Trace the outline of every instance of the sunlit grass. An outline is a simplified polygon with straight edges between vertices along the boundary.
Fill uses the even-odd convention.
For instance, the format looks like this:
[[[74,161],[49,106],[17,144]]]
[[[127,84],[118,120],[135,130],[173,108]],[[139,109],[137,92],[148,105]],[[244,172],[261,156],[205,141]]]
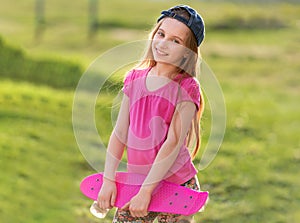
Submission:
[[[299,5],[286,4],[263,4],[259,6],[252,4],[243,5],[232,3],[211,3],[199,1],[185,1],[190,5],[199,7],[199,11],[205,16],[208,29],[204,44],[201,49],[203,57],[215,74],[222,87],[227,109],[227,127],[224,141],[215,160],[204,170],[198,173],[202,189],[210,191],[210,201],[204,212],[197,214],[196,222],[238,222],[298,222],[300,218],[299,167],[300,159],[299,122],[300,118],[299,95],[300,84],[299,71]],[[90,201],[81,195],[79,189],[80,180],[85,176],[96,171],[90,168],[78,149],[72,127],[72,105],[74,92],[63,87],[56,89],[26,82],[14,82],[7,76],[0,81],[0,183],[0,219],[4,222],[100,222],[89,214]],[[33,57],[30,61],[33,65],[42,57],[44,61],[54,57],[58,65],[62,57],[86,67],[100,53],[123,42],[144,38],[160,10],[176,3],[155,1],[134,2],[136,7],[128,7],[133,1],[101,1],[99,19],[103,29],[98,31],[92,40],[87,38],[87,27],[86,2],[78,1],[71,4],[63,1],[49,1],[47,11],[47,19],[49,23],[40,41],[34,41],[33,0],[27,1],[19,0],[17,5],[7,1],[0,6],[0,31],[9,45],[22,46],[27,60]],[[232,16],[236,18],[235,23],[241,18],[252,22],[257,14],[261,18],[278,18],[285,22],[288,27],[280,29],[246,29],[220,30],[210,27]],[[112,128],[111,111],[114,93],[103,91],[97,99],[95,120],[99,132],[106,145]],[[210,129],[210,110],[207,104],[202,124],[203,136],[203,147],[207,142]],[[20,67],[16,60],[10,59],[6,61],[16,70]],[[118,89],[121,78],[116,82],[109,82],[108,88]],[[106,223],[111,222],[113,211],[107,218],[99,221]],[[46,70],[48,66],[41,66],[40,71]]]

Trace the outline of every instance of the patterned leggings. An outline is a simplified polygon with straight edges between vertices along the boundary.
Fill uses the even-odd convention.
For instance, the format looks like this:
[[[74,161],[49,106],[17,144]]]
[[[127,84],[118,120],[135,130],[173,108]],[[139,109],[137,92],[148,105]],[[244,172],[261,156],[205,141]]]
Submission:
[[[153,212],[149,212],[147,216],[143,217],[133,217],[131,216],[129,211],[128,210],[124,211],[119,209],[117,209],[113,221],[113,223],[153,223],[157,217],[158,223],[174,223],[178,222],[181,215],[177,214],[163,213]],[[197,177],[195,176],[188,181],[181,185],[194,190],[200,190],[200,188]]]

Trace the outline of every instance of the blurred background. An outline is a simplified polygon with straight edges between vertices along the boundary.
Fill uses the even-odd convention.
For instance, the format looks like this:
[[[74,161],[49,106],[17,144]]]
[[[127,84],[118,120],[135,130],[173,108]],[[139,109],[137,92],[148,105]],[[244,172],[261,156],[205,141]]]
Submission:
[[[205,169],[198,174],[203,190],[210,191],[210,201],[204,212],[196,215],[196,222],[252,223],[257,222],[279,223],[288,222],[294,223],[300,221],[300,179],[299,174],[300,152],[300,108],[299,101],[300,79],[300,6],[299,1],[253,1],[241,0],[229,1],[213,0],[209,1],[191,0],[174,1],[148,0],[137,1],[131,0],[80,0],[76,1],[58,0],[1,0],[0,9],[0,211],[1,222],[44,223],[63,222],[67,223],[100,222],[111,222],[113,210],[106,219],[97,219],[88,212],[91,202],[80,193],[79,185],[82,178],[95,172],[88,164],[78,149],[72,127],[72,107],[74,91],[81,76],[91,63],[104,52],[123,43],[145,39],[161,11],[177,4],[187,4],[193,7],[203,16],[206,23],[206,37],[201,49],[202,57],[214,72],[223,90],[227,112],[227,126],[224,141],[215,160]],[[106,143],[111,130],[110,121],[110,107],[113,97],[109,94],[99,100],[96,106],[96,118],[98,130],[103,134]],[[210,121],[209,106],[207,106],[202,125],[204,147],[210,132]]]

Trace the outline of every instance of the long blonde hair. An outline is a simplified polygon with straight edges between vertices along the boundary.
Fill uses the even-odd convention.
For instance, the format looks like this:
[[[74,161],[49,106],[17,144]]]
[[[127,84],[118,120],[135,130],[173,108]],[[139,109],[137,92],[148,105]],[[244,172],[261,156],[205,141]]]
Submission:
[[[199,58],[200,53],[198,48],[196,38],[190,30],[188,37],[186,41],[186,47],[193,51],[192,55],[189,56],[178,68],[177,72],[182,74],[182,78],[191,77],[196,77],[198,71],[197,68],[197,62]],[[200,121],[203,113],[204,107],[204,99],[200,88],[200,105],[198,110],[195,115],[188,133],[186,144],[189,148],[192,146],[193,133],[196,139],[196,143],[194,147],[191,152],[192,159],[195,158],[200,148],[201,143],[200,126]],[[164,20],[163,18],[155,25],[150,33],[149,37],[149,41],[145,51],[144,55],[141,60],[136,66],[136,68],[144,68],[153,67],[156,65],[156,61],[154,59],[152,49],[152,44],[154,36],[160,27]],[[188,20],[190,16],[186,10],[182,9],[174,9],[174,13],[183,17]]]

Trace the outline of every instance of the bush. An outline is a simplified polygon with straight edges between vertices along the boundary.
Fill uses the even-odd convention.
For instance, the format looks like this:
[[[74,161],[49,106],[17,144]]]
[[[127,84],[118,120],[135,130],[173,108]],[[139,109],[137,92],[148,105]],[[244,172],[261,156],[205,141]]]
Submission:
[[[37,84],[47,85],[56,88],[70,88],[75,89],[76,86],[84,70],[77,64],[67,61],[60,61],[52,59],[34,59],[27,56],[22,50],[8,45],[0,37],[0,77],[20,81],[26,81]]]
[[[221,30],[219,29],[225,30],[246,29],[279,29],[287,27],[287,24],[285,23],[281,20],[277,18],[273,17],[268,17],[261,15],[256,15],[252,16],[249,18],[244,17],[241,15],[229,15],[231,16],[227,16],[214,24],[210,25],[212,29]]]

